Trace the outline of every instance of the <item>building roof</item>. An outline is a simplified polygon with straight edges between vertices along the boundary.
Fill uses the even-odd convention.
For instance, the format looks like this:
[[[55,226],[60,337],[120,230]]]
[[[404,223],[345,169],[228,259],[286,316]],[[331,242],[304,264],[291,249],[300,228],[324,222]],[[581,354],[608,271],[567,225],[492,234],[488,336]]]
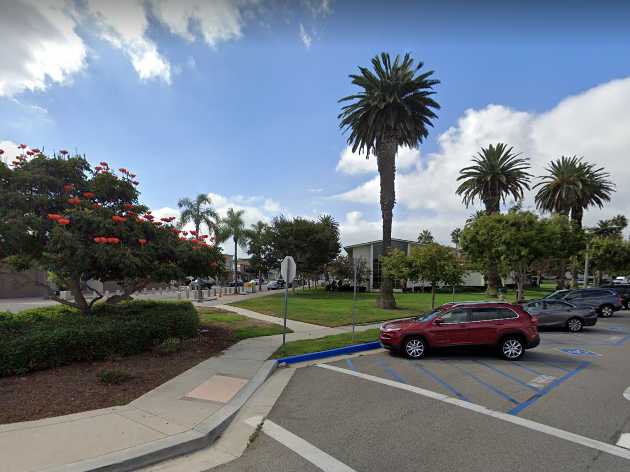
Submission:
[[[380,240],[369,241],[365,242],[346,246],[344,246],[344,249],[349,249],[362,246],[373,244],[382,244],[382,239]],[[418,244],[417,241],[405,240],[404,239],[392,238],[391,240],[393,241],[407,243],[414,244]]]

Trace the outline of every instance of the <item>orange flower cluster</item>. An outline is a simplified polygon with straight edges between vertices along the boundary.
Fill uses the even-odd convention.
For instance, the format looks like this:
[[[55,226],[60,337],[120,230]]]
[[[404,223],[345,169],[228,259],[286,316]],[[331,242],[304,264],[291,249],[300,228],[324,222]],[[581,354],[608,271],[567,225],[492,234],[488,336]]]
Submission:
[[[77,197],[74,197],[68,200],[68,202],[72,205],[79,205],[81,203],[81,199]]]
[[[122,223],[128,220],[126,219],[128,218],[117,215],[114,215],[111,217],[112,221],[113,221],[117,223]]]
[[[116,244],[120,243],[120,239],[116,237],[108,237],[100,236],[102,237],[97,237],[93,238],[94,242],[98,244]]]

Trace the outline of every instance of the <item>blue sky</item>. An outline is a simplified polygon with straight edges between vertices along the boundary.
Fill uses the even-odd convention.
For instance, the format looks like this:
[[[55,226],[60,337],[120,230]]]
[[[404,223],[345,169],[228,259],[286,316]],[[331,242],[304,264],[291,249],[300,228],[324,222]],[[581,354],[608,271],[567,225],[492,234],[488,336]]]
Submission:
[[[616,178],[628,173],[619,154],[630,145],[623,132],[610,132],[625,127],[623,109],[630,110],[630,29],[630,7],[618,2],[528,2],[526,7],[514,2],[479,2],[472,8],[467,2],[229,1],[138,2],[135,9],[112,2],[17,1],[1,0],[5,13],[0,22],[4,37],[0,49],[0,143],[26,143],[49,150],[76,149],[94,162],[106,160],[116,167],[125,165],[140,175],[143,200],[155,209],[171,214],[179,197],[211,192],[221,212],[230,206],[246,208],[249,222],[283,213],[311,217],[330,212],[342,223],[344,243],[379,237],[378,186],[373,169],[366,168],[362,157],[347,155],[344,166],[339,162],[346,145],[337,120],[339,98],[354,91],[347,76],[378,52],[411,53],[441,80],[436,97],[442,107],[434,130],[420,149],[403,155],[394,236],[414,238],[422,227],[430,229],[442,240],[474,210],[462,208],[448,183],[481,145],[504,139],[529,156],[536,170],[558,154],[579,154],[610,168]],[[586,215],[591,220],[625,210],[630,194],[620,189],[609,208]],[[53,53],[42,44],[55,43]]]

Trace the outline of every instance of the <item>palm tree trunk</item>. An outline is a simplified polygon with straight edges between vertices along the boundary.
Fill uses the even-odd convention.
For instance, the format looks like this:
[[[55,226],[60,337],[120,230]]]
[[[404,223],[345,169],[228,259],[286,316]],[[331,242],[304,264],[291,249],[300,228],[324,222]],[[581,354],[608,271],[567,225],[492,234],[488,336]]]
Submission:
[[[397,148],[396,143],[394,139],[384,139],[377,144],[377,150],[376,148],[378,169],[380,176],[380,201],[382,216],[382,234],[383,255],[388,255],[391,248],[391,239],[393,210],[395,203],[395,159]],[[395,309],[396,305],[393,293],[393,284],[391,278],[387,277],[383,277],[381,282],[380,297],[377,301],[377,305],[381,308],[388,309]]]
[[[233,281],[235,285],[235,292],[237,292],[236,281],[237,283],[237,246],[238,248],[237,240],[238,239],[234,238],[234,247],[235,249],[234,254]]]
[[[581,231],[582,227],[583,212],[583,208],[580,206],[576,206],[571,209],[571,220],[574,226],[575,230]],[[572,288],[577,288],[578,286],[577,280],[578,268],[577,256],[573,256],[571,259],[571,271],[572,277],[571,284]]]
[[[500,280],[498,270],[498,262],[493,258],[489,258],[487,266],[486,280],[487,284],[487,294],[492,297],[497,297],[498,293],[498,288],[500,284]],[[497,196],[485,202],[486,212],[489,215],[501,212],[500,211],[500,198]]]

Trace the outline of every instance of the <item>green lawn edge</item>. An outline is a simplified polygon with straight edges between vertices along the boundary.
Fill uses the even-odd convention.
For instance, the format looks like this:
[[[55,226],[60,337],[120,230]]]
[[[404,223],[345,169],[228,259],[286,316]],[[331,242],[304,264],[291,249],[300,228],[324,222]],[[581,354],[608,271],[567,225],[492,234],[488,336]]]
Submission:
[[[378,329],[375,328],[362,331],[357,331],[353,341],[352,333],[345,333],[333,335],[312,339],[287,342],[284,348],[280,348],[270,357],[273,359],[322,351],[375,341],[378,340]]]

